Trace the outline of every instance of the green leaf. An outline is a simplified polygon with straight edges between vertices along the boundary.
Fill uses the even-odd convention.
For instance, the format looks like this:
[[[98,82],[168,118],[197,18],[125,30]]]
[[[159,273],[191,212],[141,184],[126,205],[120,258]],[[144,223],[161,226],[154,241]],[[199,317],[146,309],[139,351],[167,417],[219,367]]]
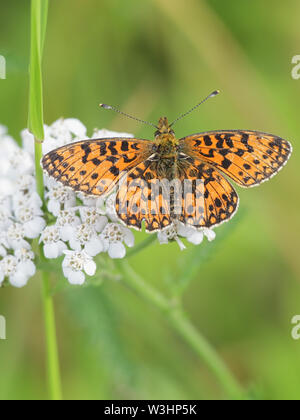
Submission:
[[[31,39],[30,62],[30,66],[29,70],[30,74],[29,99],[29,106],[28,125],[29,129],[37,140],[43,140],[44,136],[43,119],[43,99],[42,76],[42,55],[46,31],[48,4],[48,0],[32,0],[31,5]]]

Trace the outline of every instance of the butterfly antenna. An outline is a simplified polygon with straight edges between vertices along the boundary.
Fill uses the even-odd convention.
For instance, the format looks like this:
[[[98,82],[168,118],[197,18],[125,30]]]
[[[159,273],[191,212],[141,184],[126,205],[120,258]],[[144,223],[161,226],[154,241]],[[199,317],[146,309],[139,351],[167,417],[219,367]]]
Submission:
[[[131,119],[147,125],[149,125],[157,129],[158,127],[154,124],[151,123],[137,118],[125,113],[114,107],[106,104],[100,104],[99,106],[102,108],[109,110],[112,110],[118,113]]]
[[[185,117],[191,113],[201,105],[209,99],[219,94],[220,92],[221,91],[217,90],[213,92],[203,100],[195,106],[192,109],[178,117],[177,119],[170,124],[170,127],[174,125],[177,122]]]

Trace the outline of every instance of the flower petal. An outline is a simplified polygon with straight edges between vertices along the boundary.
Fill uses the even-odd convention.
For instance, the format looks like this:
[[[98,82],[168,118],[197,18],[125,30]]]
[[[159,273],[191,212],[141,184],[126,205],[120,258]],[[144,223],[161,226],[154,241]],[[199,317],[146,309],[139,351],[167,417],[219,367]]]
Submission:
[[[175,239],[180,248],[181,252],[182,251],[186,249],[186,247],[179,237],[176,237]]]
[[[109,246],[108,253],[111,259],[120,259],[124,258],[126,254],[126,250],[124,245],[120,242],[115,242],[117,243],[111,243]]]
[[[187,240],[191,243],[195,245],[199,245],[203,241],[204,235],[202,231],[195,231],[193,234],[187,237]]]
[[[122,227],[122,228],[124,235],[124,240],[125,244],[129,247],[133,247],[134,245],[135,238],[133,232],[129,229],[125,228],[127,227]]]
[[[52,243],[50,244],[45,244],[43,248],[44,254],[47,259],[54,259],[58,258],[59,254],[60,254],[59,249],[58,243]]]
[[[95,275],[96,271],[96,263],[92,260],[88,260],[84,265],[84,271],[85,271],[87,275],[91,276]]]
[[[9,281],[12,286],[19,288],[21,288],[27,285],[29,278],[30,277],[23,272],[19,270],[18,271],[9,277]]]
[[[86,243],[84,249],[86,253],[92,257],[94,257],[100,253],[103,252],[104,247],[102,242],[97,236]]]
[[[205,228],[203,230],[204,235],[206,236],[209,241],[213,241],[216,237],[216,233],[211,229]]]
[[[48,208],[49,212],[53,214],[53,215],[57,217],[59,215],[60,209],[60,205],[59,201],[50,199],[48,203]]]
[[[45,228],[46,224],[45,220],[41,217],[37,217],[31,221],[24,223],[23,228],[24,226],[25,237],[32,239],[36,238],[40,235],[44,228]]]
[[[85,280],[85,276],[83,272],[81,271],[74,271],[72,270],[68,272],[68,277],[67,277],[70,284],[75,285],[80,285],[84,284]]]
[[[73,238],[75,234],[75,230],[73,226],[69,225],[64,225],[66,226],[61,227],[60,232],[61,239],[66,242],[71,240],[72,236]]]

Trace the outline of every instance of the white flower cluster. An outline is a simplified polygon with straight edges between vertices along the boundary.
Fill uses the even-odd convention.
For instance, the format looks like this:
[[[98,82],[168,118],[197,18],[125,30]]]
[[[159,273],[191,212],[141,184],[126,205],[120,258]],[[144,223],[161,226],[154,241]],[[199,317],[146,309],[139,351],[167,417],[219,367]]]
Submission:
[[[1,152],[0,157],[0,286],[6,280],[12,285],[16,287],[23,287],[35,273],[36,269],[34,262],[35,257],[31,245],[32,239],[38,238],[45,226],[45,222],[41,208],[43,203],[36,191],[35,179],[33,175],[34,171],[34,161],[31,155],[25,150],[20,148],[17,144],[7,133],[5,128],[0,125],[0,148]]]
[[[191,226],[187,226],[179,222],[174,222],[173,225],[158,233],[158,239],[161,244],[166,244],[170,241],[175,240],[178,244],[181,250],[183,250],[186,248],[184,244],[180,238],[186,238],[188,242],[193,243],[191,244],[197,245],[201,244],[205,235],[209,241],[213,241],[216,236],[215,232],[211,229],[205,228],[199,230]]]
[[[23,146],[21,149],[12,138],[8,136],[5,128],[0,125],[0,144],[1,152],[0,161],[0,285],[6,280],[16,287],[23,287],[35,273],[36,269],[34,262],[35,257],[31,247],[31,239],[38,238],[43,247],[45,257],[52,260],[63,256],[62,265],[63,273],[70,283],[80,285],[85,282],[85,274],[92,276],[96,273],[96,264],[94,258],[101,253],[107,253],[110,258],[125,258],[126,248],[134,246],[134,236],[131,230],[123,226],[116,215],[114,205],[115,193],[105,200],[88,197],[73,191],[45,175],[45,200],[48,212],[44,219],[42,209],[42,202],[36,191],[34,172],[34,139],[27,129],[21,132]],[[63,145],[84,139],[88,139],[86,127],[77,119],[60,119],[49,126],[45,126],[45,139],[42,146],[44,154]],[[187,227],[180,223],[175,223],[157,235],[161,245],[176,240],[181,249],[185,248],[181,238],[186,238],[190,243],[200,244],[205,236],[212,241],[216,235],[210,229],[197,230],[192,227]],[[133,137],[126,133],[117,133],[105,130],[94,131],[92,138],[123,137]],[[51,221],[46,227],[45,219]]]

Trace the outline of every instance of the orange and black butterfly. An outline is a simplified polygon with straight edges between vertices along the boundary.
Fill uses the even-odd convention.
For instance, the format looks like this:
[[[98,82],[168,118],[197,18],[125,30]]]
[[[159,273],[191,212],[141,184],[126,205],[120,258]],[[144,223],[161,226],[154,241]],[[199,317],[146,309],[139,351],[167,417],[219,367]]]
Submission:
[[[176,139],[172,125],[200,105],[198,105],[169,125],[167,118],[161,118],[156,129],[154,141],[131,138],[115,138],[84,140],[64,146],[45,155],[42,161],[43,168],[53,178],[76,191],[97,197],[110,194],[117,186],[116,211],[120,220],[129,227],[141,229],[144,220],[146,231],[151,232],[162,230],[177,221],[199,228],[216,226],[230,219],[237,211],[239,199],[237,193],[226,177],[230,178],[241,187],[254,187],[271,178],[285,165],[293,149],[288,141],[277,136],[261,132],[246,130],[225,130],[205,132],[188,136],[181,139]],[[219,91],[215,91],[207,99],[216,95]],[[100,105],[107,109],[115,109],[106,105]],[[176,179],[177,185],[171,184]],[[158,188],[153,188],[159,182]],[[189,188],[182,188],[187,184]]]

